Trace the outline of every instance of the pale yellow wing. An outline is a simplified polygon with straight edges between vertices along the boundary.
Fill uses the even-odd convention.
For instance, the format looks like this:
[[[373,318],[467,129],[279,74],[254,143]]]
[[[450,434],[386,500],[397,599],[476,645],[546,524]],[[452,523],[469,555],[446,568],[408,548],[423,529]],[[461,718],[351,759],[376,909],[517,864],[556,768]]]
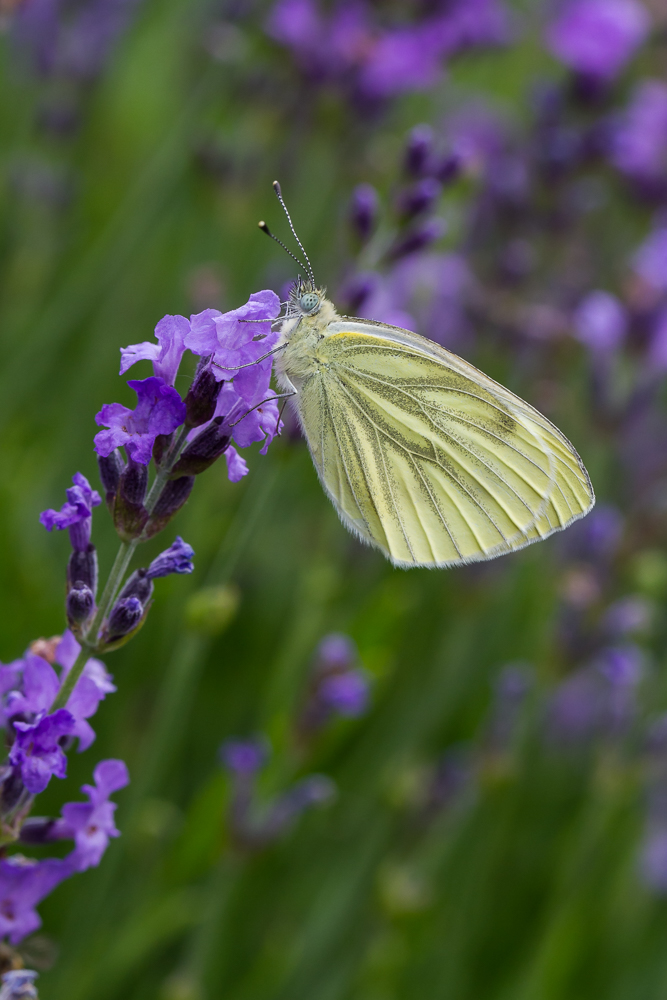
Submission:
[[[418,335],[380,324],[343,320],[331,323],[317,349],[318,371],[301,384],[298,401],[301,420],[320,479],[346,525],[363,539],[381,549],[395,565],[440,567],[496,557],[546,537],[584,515],[595,503],[590,479],[577,453],[560,431],[536,410],[466,362]]]

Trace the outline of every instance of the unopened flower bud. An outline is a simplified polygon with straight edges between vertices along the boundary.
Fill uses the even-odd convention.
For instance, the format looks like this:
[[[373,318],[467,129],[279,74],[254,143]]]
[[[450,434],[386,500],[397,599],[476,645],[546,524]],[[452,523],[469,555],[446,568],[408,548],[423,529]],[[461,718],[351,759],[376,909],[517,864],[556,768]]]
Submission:
[[[116,494],[120,480],[120,476],[124,472],[126,465],[119,450],[115,448],[108,456],[104,457],[99,455],[97,456],[100,478],[106,494],[107,504],[112,504]]]
[[[377,220],[379,198],[377,192],[373,186],[368,184],[361,184],[356,187],[352,195],[349,213],[350,223],[355,233],[363,241],[367,241],[375,227]]]
[[[168,434],[159,434],[155,439],[152,451],[152,456],[157,466],[160,466],[173,441],[174,436],[173,432]]]
[[[390,249],[388,255],[391,260],[397,260],[417,252],[425,248],[443,236],[445,229],[443,220],[435,218],[412,230],[397,240]]]
[[[120,598],[114,606],[109,616],[106,631],[106,640],[110,643],[127,635],[135,629],[142,619],[144,608],[140,600],[136,597]]]
[[[218,397],[223,385],[222,381],[217,381],[210,367],[203,367],[197,374],[185,398],[186,412],[185,427],[197,427],[207,422],[213,418]]]
[[[434,171],[435,177],[445,186],[457,180],[461,174],[462,168],[461,158],[456,154],[448,154],[443,158]]]
[[[146,525],[145,531],[146,537],[151,537],[161,531],[186,502],[194,485],[194,475],[183,475],[166,483],[156,503],[149,521]]]
[[[172,574],[188,574],[193,572],[194,568],[193,562],[194,550],[178,536],[173,544],[150,563],[147,573],[150,580]]]
[[[148,604],[154,589],[152,581],[148,576],[148,570],[145,568],[140,568],[132,574],[119,594],[119,600],[134,597],[138,599],[144,607]]]
[[[441,186],[435,178],[427,177],[402,190],[398,196],[396,206],[398,214],[404,218],[413,218],[429,210],[437,200],[441,192]]]
[[[67,580],[69,590],[78,582],[85,584],[95,597],[97,591],[98,573],[98,566],[96,548],[90,543],[85,551],[74,550],[70,556],[67,569]]]
[[[230,435],[222,430],[224,417],[216,417],[188,444],[172,471],[172,478],[198,475],[210,467],[223,453],[227,448],[231,439]]]
[[[95,602],[93,592],[86,584],[81,581],[76,581],[73,587],[69,590],[66,600],[66,614],[69,625],[79,625],[86,621],[90,616],[93,610]]]
[[[119,484],[114,505],[114,524],[117,532],[123,540],[129,541],[140,536],[148,519],[148,513],[143,504],[147,488],[148,470],[146,466],[131,460],[120,476]]]
[[[431,156],[434,136],[432,128],[426,124],[420,124],[411,130],[406,147],[404,157],[404,166],[407,173],[414,177],[422,177],[427,171]]]

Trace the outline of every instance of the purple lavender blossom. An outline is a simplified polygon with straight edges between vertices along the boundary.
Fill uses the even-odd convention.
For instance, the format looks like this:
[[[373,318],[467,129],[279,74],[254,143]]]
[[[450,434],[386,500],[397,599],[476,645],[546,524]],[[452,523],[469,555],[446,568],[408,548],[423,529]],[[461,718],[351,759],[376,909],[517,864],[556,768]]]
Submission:
[[[62,881],[73,873],[73,868],[68,857],[63,860],[50,858],[38,862],[19,855],[15,855],[0,859],[0,936],[8,936],[11,943],[15,946],[26,936],[41,927],[41,920],[34,907],[43,899]]]
[[[648,35],[650,27],[650,19],[646,8],[636,0],[570,0],[547,30],[547,45],[555,57],[572,69],[581,74],[604,82],[613,80],[621,71]]]
[[[651,334],[651,339],[648,352],[648,358],[650,365],[659,371],[663,371],[667,370],[667,305],[658,314],[654,322]]]
[[[609,156],[611,161],[619,170],[635,179],[652,181],[667,178],[667,85],[657,78],[642,81],[635,91],[629,106],[612,128],[609,143]]]
[[[611,353],[620,347],[626,335],[628,323],[627,313],[620,301],[613,295],[605,291],[597,290],[589,293],[578,306],[573,317],[574,331],[577,338],[593,353]]]
[[[84,784],[81,789],[90,798],[88,803],[66,803],[62,809],[62,820],[56,824],[55,836],[59,838],[69,838],[75,840],[75,850],[69,857],[72,868],[78,872],[99,864],[111,837],[121,836],[114,823],[114,813],[117,807],[115,803],[109,801],[109,795],[129,784],[129,777],[126,765],[120,760],[109,759],[99,763],[94,770],[94,786]]]
[[[86,551],[90,542],[92,522],[92,509],[102,503],[98,492],[92,489],[88,481],[82,474],[77,472],[73,477],[74,486],[66,490],[67,501],[59,511],[48,509],[40,514],[40,521],[47,530],[51,532],[54,528],[61,530],[68,528],[73,549],[82,552]]]
[[[147,465],[150,461],[155,440],[158,435],[169,434],[185,421],[185,405],[179,394],[160,377],[153,376],[143,380],[131,380],[126,384],[137,392],[138,402],[134,411],[118,403],[106,404],[96,416],[96,423],[109,429],[97,433],[94,440],[96,452],[103,457],[109,456],[116,448],[124,446],[132,459],[139,464]]]
[[[144,342],[121,349],[121,360],[120,375],[125,374],[138,360],[150,360],[153,364],[153,372],[156,377],[162,378],[167,385],[173,386],[185,349],[185,339],[190,331],[190,323],[185,317],[178,315],[165,315],[155,327],[155,333],[158,343]]]
[[[1,975],[0,980],[3,984],[0,990],[0,1000],[38,1000],[38,993],[34,986],[34,982],[38,975],[35,971],[23,969],[14,969]]]
[[[358,717],[366,711],[369,699],[369,687],[368,680],[360,671],[350,670],[343,673],[335,674],[324,678],[319,686],[318,694],[323,706],[343,717]]]
[[[221,761],[231,773],[238,776],[249,777],[256,773],[265,763],[268,755],[267,748],[264,742],[258,739],[239,740],[231,739],[222,744],[219,753]]]
[[[38,794],[46,788],[52,776],[65,779],[67,771],[67,759],[60,744],[61,737],[72,735],[76,725],[73,715],[65,709],[60,709],[51,715],[45,715],[33,723],[14,722],[16,737],[9,754],[9,761],[21,770],[21,778],[27,790],[34,795]]]
[[[116,42],[126,28],[137,5],[137,0],[91,0],[87,3],[68,5],[59,0],[25,0],[18,7],[14,27],[14,36],[17,44],[30,58],[36,72],[46,77],[55,76],[78,80],[92,80],[102,72]]]
[[[650,624],[653,610],[651,603],[645,598],[639,595],[630,595],[614,602],[606,611],[603,620],[603,628],[608,635],[619,637],[645,631]]]
[[[358,655],[355,643],[350,637],[342,633],[330,633],[321,640],[317,648],[316,657],[321,669],[329,671],[334,670],[348,670],[355,664]]]
[[[355,187],[350,201],[349,218],[353,229],[362,241],[368,240],[376,225],[379,206],[379,197],[376,189],[371,184],[360,184]]]
[[[632,262],[634,270],[639,277],[658,292],[667,292],[667,224],[663,220],[653,231],[635,253]]]
[[[101,660],[90,658],[87,662],[82,673],[67,703],[67,708],[75,718],[75,727],[71,735],[78,737],[78,751],[82,752],[90,746],[95,738],[95,734],[87,719],[94,715],[100,703],[108,694],[117,691],[112,679]],[[61,680],[64,680],[79,654],[81,646],[68,629],[64,634],[56,650],[56,662],[63,668]]]
[[[173,544],[150,563],[147,575],[150,580],[173,574],[188,574],[193,572],[194,568],[193,560],[194,554],[193,548],[181,539],[178,535]]]

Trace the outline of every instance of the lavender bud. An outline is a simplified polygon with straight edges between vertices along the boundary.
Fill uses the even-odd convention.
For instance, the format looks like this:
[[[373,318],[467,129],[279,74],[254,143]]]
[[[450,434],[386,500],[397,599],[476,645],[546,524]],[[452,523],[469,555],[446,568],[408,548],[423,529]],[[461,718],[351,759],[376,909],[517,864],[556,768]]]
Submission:
[[[190,427],[197,427],[207,422],[213,418],[217,400],[223,385],[222,381],[217,381],[214,374],[209,367],[204,367],[197,374],[185,398],[186,412],[185,426]]]
[[[135,629],[140,622],[144,613],[144,609],[140,600],[136,597],[120,598],[114,606],[109,616],[106,632],[106,642],[113,642],[127,635]]]
[[[106,493],[107,504],[112,504],[116,494],[120,480],[121,475],[126,468],[126,464],[123,459],[119,450],[115,449],[109,456],[104,457],[97,455],[100,479]]]
[[[13,767],[9,766],[2,769],[0,800],[0,809],[3,815],[7,814],[15,807],[24,791],[24,785],[21,776],[21,771],[20,766]],[[12,732],[14,727],[10,727]]]
[[[348,279],[343,286],[340,293],[340,299],[345,305],[346,310],[351,314],[355,314],[366,301],[376,288],[378,284],[378,274],[374,273],[359,273]]]
[[[357,659],[357,651],[353,640],[343,633],[330,633],[321,640],[317,649],[317,658],[320,668],[326,672],[348,670],[353,667]]]
[[[183,541],[179,536],[171,546],[152,561],[148,569],[147,574],[150,580],[172,574],[188,574],[193,572],[194,568],[193,562],[194,552],[191,546]]]
[[[178,478],[168,481],[162,491],[157,501],[150,519],[146,525],[145,533],[149,538],[160,532],[187,501],[194,484],[194,475],[183,475]]]
[[[268,756],[268,748],[265,741],[260,739],[237,740],[232,738],[221,745],[219,752],[220,760],[228,771],[233,774],[248,777],[252,776],[262,768]]]
[[[150,599],[154,589],[152,581],[148,576],[148,570],[145,568],[140,568],[132,574],[123,588],[119,595],[119,600],[126,599],[132,597],[137,598],[141,603],[145,607]]]
[[[368,239],[375,227],[377,220],[379,198],[376,190],[372,185],[366,184],[356,186],[352,195],[349,212],[350,223],[357,236],[364,242]]]
[[[394,261],[420,251],[443,236],[445,228],[443,220],[437,218],[428,221],[418,228],[414,229],[398,239],[390,249],[388,253],[389,259]]]
[[[426,124],[420,124],[411,130],[405,150],[404,157],[404,169],[410,176],[421,177],[427,172],[432,152],[434,135],[431,127]]]
[[[76,581],[73,587],[69,590],[66,600],[66,614],[69,625],[77,625],[86,621],[90,616],[93,610],[95,602],[93,592],[86,584],[81,581]]]
[[[166,453],[173,442],[174,435],[173,432],[168,434],[159,434],[155,439],[152,451],[152,456],[157,466],[160,466]]]
[[[33,981],[38,977],[38,973],[31,970],[21,969],[19,970],[12,970],[3,974],[1,978],[3,984],[0,993],[0,1000],[38,1000],[38,994]]]
[[[181,476],[193,476],[201,473],[210,467],[223,453],[227,448],[231,439],[230,435],[222,431],[223,417],[216,417],[187,446],[172,471],[172,479]]]
[[[441,184],[446,185],[454,182],[460,177],[462,170],[462,165],[461,158],[456,154],[449,154],[443,158],[434,171],[434,175]]]
[[[60,838],[58,836],[59,823],[62,822],[52,818],[40,817],[30,817],[24,821],[21,827],[19,835],[19,839],[21,843],[40,844],[47,843]]]
[[[94,596],[97,592],[98,572],[97,552],[94,546],[90,544],[85,551],[73,551],[70,556],[67,569],[67,584],[69,590],[78,582],[85,584],[90,590]]]
[[[399,215],[406,219],[413,218],[428,211],[437,200],[441,192],[441,186],[435,178],[427,177],[402,190],[397,197],[396,208]]]
[[[147,466],[142,465],[131,460],[120,476],[113,512],[115,529],[124,541],[129,541],[140,536],[148,519],[148,513],[143,504],[147,488],[148,472]]]

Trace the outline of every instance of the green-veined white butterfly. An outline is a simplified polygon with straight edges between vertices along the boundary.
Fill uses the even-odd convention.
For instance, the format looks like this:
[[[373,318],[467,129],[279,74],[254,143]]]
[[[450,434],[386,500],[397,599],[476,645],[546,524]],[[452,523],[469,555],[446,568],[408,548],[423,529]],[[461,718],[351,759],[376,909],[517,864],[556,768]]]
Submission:
[[[537,410],[462,359],[415,333],[378,322],[341,317],[315,283],[310,263],[296,235],[276,181],[274,186],[307,263],[309,279],[295,284],[275,352],[277,377],[281,386],[292,394],[319,478],[345,525],[364,541],[380,549],[398,567],[444,567],[493,558],[545,538],[585,515],[595,503],[590,478],[575,449],[560,431]],[[272,237],[265,222],[259,226]]]

